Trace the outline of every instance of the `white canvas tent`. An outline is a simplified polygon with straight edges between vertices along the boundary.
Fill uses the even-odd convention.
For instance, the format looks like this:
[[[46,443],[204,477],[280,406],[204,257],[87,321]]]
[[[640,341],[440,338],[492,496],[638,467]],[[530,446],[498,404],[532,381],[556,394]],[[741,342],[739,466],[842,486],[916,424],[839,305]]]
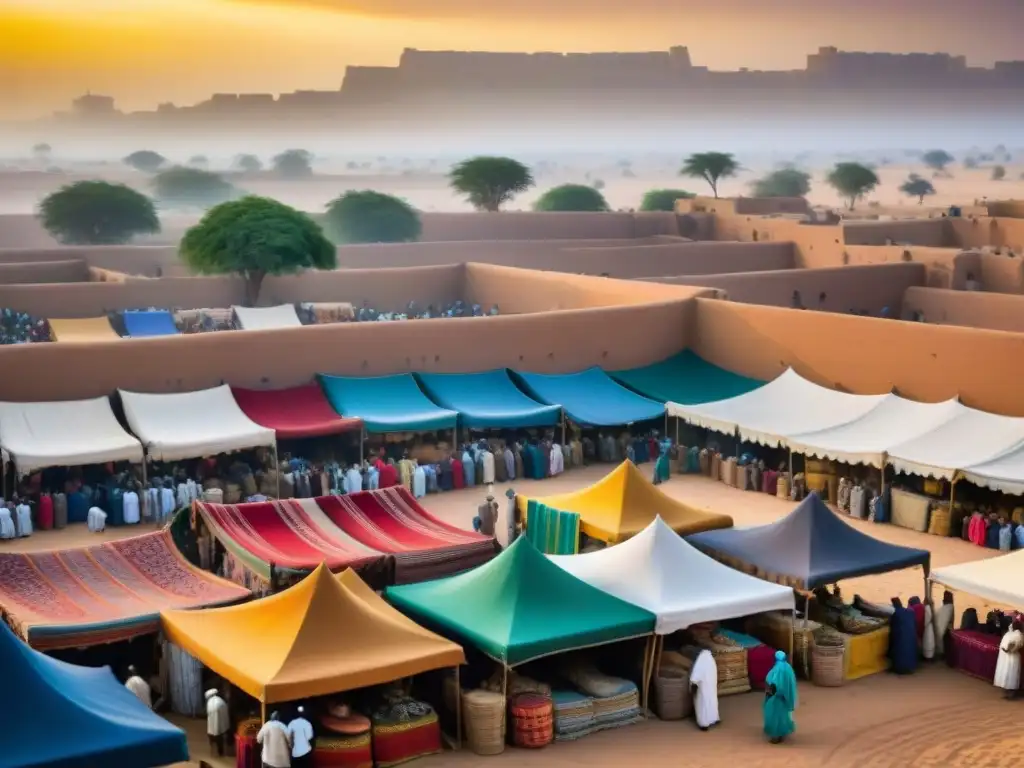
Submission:
[[[1012,451],[990,461],[964,468],[960,474],[965,479],[977,485],[990,488],[1010,495],[1024,495],[1024,446],[1020,446]]]
[[[238,306],[232,307],[238,325],[241,330],[266,330],[295,327],[302,325],[293,305],[287,304],[270,307],[253,308]]]
[[[890,448],[934,430],[960,413],[959,402],[955,399],[939,403],[922,403],[891,394],[860,418],[848,423],[816,432],[792,436],[787,441],[789,448],[795,453],[852,464],[863,464],[881,468]]]
[[[256,424],[238,406],[227,384],[212,388],[193,392],[164,394],[146,394],[119,390],[126,418],[131,429],[141,440],[150,459],[164,461],[201,457],[264,446],[272,447],[276,446],[275,431]]]
[[[74,401],[20,403],[16,402],[0,402],[0,447],[15,464],[20,475],[50,467],[87,465],[116,461],[143,462],[143,446],[121,426],[113,412],[108,397]]]
[[[977,561],[953,565],[938,569],[931,574],[930,581],[958,591],[980,597],[992,604],[1024,611],[1024,550],[1013,553]]]
[[[655,614],[657,634],[668,634],[699,623],[743,616],[775,610],[793,610],[796,604],[792,588],[761,580],[726,566],[699,551],[676,534],[660,517],[656,517],[642,532],[620,544],[588,554],[564,556],[549,556],[550,560],[569,573],[592,586]]]
[[[1002,416],[977,410],[958,404],[956,416],[932,430],[890,448],[888,461],[898,472],[942,479],[951,480],[956,471],[988,462],[1005,455],[1024,444],[1024,418]]]
[[[764,386],[733,398],[696,405],[683,405],[671,402],[667,403],[668,414],[694,425],[728,434],[738,432],[743,441],[774,445],[784,444],[789,436],[829,429],[858,419],[883,402],[889,395],[856,395],[841,392],[820,386],[802,377],[791,368]]]

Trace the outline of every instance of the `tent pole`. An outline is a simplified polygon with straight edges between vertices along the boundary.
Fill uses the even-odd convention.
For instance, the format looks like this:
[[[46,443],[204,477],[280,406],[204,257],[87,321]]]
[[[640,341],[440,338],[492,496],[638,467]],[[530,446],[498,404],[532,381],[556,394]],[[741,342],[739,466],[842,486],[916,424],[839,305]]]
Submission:
[[[266,702],[261,699],[260,703],[261,717],[261,725],[267,723],[266,710]]]
[[[805,630],[808,626],[809,612],[809,605],[811,596],[809,591],[805,597],[805,608],[803,622]]]
[[[788,467],[789,475],[790,491],[792,491],[794,484],[793,452],[789,449],[788,456]]]
[[[951,487],[950,496],[950,507],[949,509],[951,525],[953,524],[954,517],[955,497],[956,484],[959,478],[955,472],[950,483]],[[951,529],[950,533],[952,533]]]
[[[456,750],[461,750],[462,746],[462,725],[461,694],[460,665],[456,665],[455,670],[456,692]]]
[[[651,662],[653,655],[652,642],[656,637],[656,635],[651,635],[646,638],[642,665],[641,698],[641,703],[644,718],[648,719],[647,702],[648,697],[647,692],[648,684],[651,674]]]
[[[507,664],[502,662],[503,671],[502,688],[503,713],[502,720],[501,731],[503,743],[507,736],[508,705],[507,694],[509,668]]]
[[[668,438],[669,428],[669,417],[667,408],[666,407],[664,418],[664,429],[663,433],[664,437]]]
[[[277,499],[281,500],[281,479],[280,464],[276,436],[272,447],[273,455],[273,467],[277,480]]]
[[[456,425],[453,429],[453,436],[452,445],[451,449],[453,454],[458,450],[458,429]]]
[[[883,453],[880,468],[880,496],[884,498],[886,486],[886,479],[885,475],[886,465],[886,455]]]
[[[146,491],[147,483],[147,459],[144,453],[141,465],[141,482],[142,486],[139,493],[142,512],[144,517],[148,517],[151,512],[148,508],[148,495]],[[5,491],[6,489],[6,472],[5,474]],[[4,497],[6,498],[6,492]]]
[[[796,609],[795,604],[791,612],[791,631],[789,639],[788,659],[791,665],[795,662],[793,658],[795,643]]]
[[[561,442],[563,446],[566,445],[566,421],[564,409],[562,413],[561,426],[561,430],[562,438]]]
[[[359,443],[359,461],[361,466],[365,461],[365,449],[366,437],[365,426],[361,426],[360,430]]]

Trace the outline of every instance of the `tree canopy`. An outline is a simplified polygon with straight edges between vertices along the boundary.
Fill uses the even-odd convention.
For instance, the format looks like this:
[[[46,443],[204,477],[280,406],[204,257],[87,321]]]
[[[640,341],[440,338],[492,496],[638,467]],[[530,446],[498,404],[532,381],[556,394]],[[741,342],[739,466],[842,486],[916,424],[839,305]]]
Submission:
[[[854,210],[856,202],[877,187],[880,182],[878,177],[874,170],[864,165],[854,162],[842,162],[835,165],[826,178],[828,184],[834,188],[847,202],[849,210]]]
[[[199,168],[206,168],[209,164],[209,159],[205,155],[197,154],[189,158],[188,165]]]
[[[735,176],[740,171],[740,165],[732,154],[717,152],[691,154],[684,162],[680,175],[702,179],[708,183],[712,190],[714,198],[718,198],[718,184],[721,179]]]
[[[124,163],[135,169],[143,172],[152,173],[157,171],[167,162],[165,157],[157,152],[149,150],[141,150],[132,153],[124,158]]]
[[[289,149],[275,156],[272,160],[274,171],[283,178],[292,179],[307,178],[313,174],[312,164],[313,154],[303,149]]]
[[[784,197],[804,197],[809,193],[811,175],[806,172],[793,167],[786,167],[775,170],[752,183],[752,191],[754,196],[771,198]]]
[[[922,160],[926,166],[938,172],[943,172],[950,163],[954,162],[955,158],[947,151],[940,149],[934,149],[925,152],[922,156]]]
[[[199,208],[206,208],[231,199],[236,196],[236,189],[218,174],[196,168],[182,167],[174,167],[157,174],[154,180],[154,187],[158,200],[163,204],[174,207]]]
[[[995,181],[999,181],[1005,179],[1006,175],[1006,168],[1002,165],[995,165],[991,171],[991,179]]]
[[[84,245],[123,244],[136,235],[160,232],[160,225],[153,203],[148,197],[125,185],[99,181],[80,181],[63,187],[45,198],[41,203],[37,215],[44,228],[59,241],[65,244]]]
[[[263,170],[263,164],[256,155],[250,154],[240,154],[235,158],[234,165],[240,170],[247,173],[255,173]]]
[[[609,210],[608,203],[600,191],[592,186],[577,184],[564,184],[547,190],[534,204],[534,210],[542,212],[605,212]]]
[[[526,166],[512,158],[492,156],[478,156],[461,162],[454,166],[449,175],[450,186],[456,191],[464,195],[477,210],[493,212],[499,211],[502,205],[510,201],[514,196],[531,188],[534,184],[533,176]]]
[[[337,266],[336,248],[325,236],[320,226],[309,216],[275,200],[262,197],[249,196],[215,206],[206,213],[200,222],[186,232],[179,247],[179,254],[189,268],[199,274],[240,274],[246,281],[246,299],[249,305],[256,304],[264,276],[295,273],[305,269],[333,269]]]
[[[918,198],[919,204],[923,204],[924,198],[935,194],[935,189],[932,183],[916,174],[910,174],[900,187],[900,190],[905,196]]]
[[[673,212],[675,209],[675,201],[681,199],[690,199],[696,196],[693,193],[679,189],[651,189],[646,192],[643,197],[640,206],[640,211],[647,212]]]
[[[418,212],[403,199],[371,190],[346,192],[328,204],[326,215],[326,230],[337,242],[346,244],[363,243],[408,242],[417,240],[422,232],[422,226]]]
[[[52,152],[52,147],[49,143],[41,142],[34,145],[32,149],[33,155],[38,159],[48,159]]]

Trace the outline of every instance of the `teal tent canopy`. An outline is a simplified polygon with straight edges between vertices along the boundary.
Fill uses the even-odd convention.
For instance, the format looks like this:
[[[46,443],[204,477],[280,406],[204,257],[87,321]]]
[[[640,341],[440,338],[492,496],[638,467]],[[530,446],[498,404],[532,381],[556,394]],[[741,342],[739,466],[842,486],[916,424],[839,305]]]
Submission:
[[[644,397],[620,385],[599,368],[595,367],[575,373],[567,374],[546,374],[513,372],[525,391],[535,399],[548,404],[561,404],[568,418],[578,424],[585,426],[614,426],[632,424],[662,417],[666,413],[664,404]]]
[[[722,400],[743,394],[764,385],[765,382],[737,374],[709,362],[690,350],[684,350],[676,355],[646,366],[620,371],[608,372],[613,379],[650,399],[665,403],[672,402],[684,405],[693,405]]]
[[[343,417],[361,418],[368,433],[403,432],[423,432],[455,428],[457,421],[458,412],[440,407],[430,400],[422,391],[412,374],[403,374],[375,377],[344,377],[318,374],[325,395],[333,408]]]
[[[494,659],[512,666],[545,656],[575,649],[639,637],[653,632],[655,615],[589,585],[568,573],[539,552],[527,538],[521,537],[499,556],[472,571],[439,580],[387,588],[385,597],[401,611],[414,619],[475,647]]]
[[[494,428],[516,428],[554,426],[560,421],[561,405],[544,405],[530,398],[515,386],[505,369],[484,372],[452,374],[440,373],[415,373],[424,390],[434,402],[448,409],[459,412],[460,423],[467,427],[481,429]]]

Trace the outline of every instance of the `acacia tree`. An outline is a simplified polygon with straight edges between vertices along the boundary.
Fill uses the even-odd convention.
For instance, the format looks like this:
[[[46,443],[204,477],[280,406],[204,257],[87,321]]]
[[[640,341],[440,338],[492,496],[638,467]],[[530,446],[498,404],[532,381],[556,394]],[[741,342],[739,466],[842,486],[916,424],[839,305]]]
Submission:
[[[449,175],[449,182],[452,189],[464,195],[473,207],[480,211],[496,212],[516,195],[529,189],[534,185],[534,179],[529,169],[521,163],[511,158],[492,156],[478,156],[461,162],[454,166]]]
[[[148,173],[155,172],[166,163],[166,158],[157,152],[149,150],[141,150],[132,153],[124,158],[124,163],[137,170]]]
[[[313,174],[312,164],[313,156],[309,151],[302,149],[289,149],[275,156],[272,160],[274,171],[283,178],[292,179],[298,179],[307,178]]]
[[[606,200],[599,190],[592,186],[576,184],[565,184],[547,190],[534,204],[534,210],[541,212],[606,212],[610,209]]]
[[[944,150],[940,149],[934,149],[926,152],[922,155],[922,160],[926,166],[937,173],[942,174],[946,172],[946,167],[956,160],[951,154]]]
[[[740,171],[740,165],[732,154],[718,152],[694,153],[685,160],[679,175],[702,179],[708,183],[712,190],[714,198],[718,198],[718,184],[721,179],[735,176]]]
[[[997,165],[992,168],[991,175],[991,179],[994,181],[999,181],[1005,179],[1006,175],[1006,168],[1002,165]]]
[[[262,170],[263,164],[256,155],[250,154],[240,154],[235,159],[235,166],[240,170],[246,173],[256,173]]]
[[[236,196],[236,189],[218,174],[196,168],[175,167],[159,173],[153,180],[157,198],[163,203],[172,206],[205,208],[231,199]]]
[[[909,197],[916,197],[919,201],[919,205],[923,204],[924,198],[935,194],[936,192],[932,183],[916,174],[910,174],[900,187],[900,191],[905,195]]]
[[[640,212],[674,212],[676,199],[691,199],[696,196],[689,191],[678,189],[652,189],[645,192],[640,205]]]
[[[160,225],[153,203],[148,197],[125,185],[99,181],[80,181],[63,187],[45,198],[40,204],[37,215],[43,227],[59,241],[65,244],[123,244],[136,235],[160,232]]]
[[[754,196],[770,198],[783,197],[804,197],[810,192],[810,174],[793,167],[786,167],[778,169],[755,181],[751,185]]]
[[[220,204],[209,210],[200,222],[187,231],[179,247],[179,254],[189,268],[199,274],[238,274],[244,278],[247,306],[253,306],[257,302],[263,280],[268,275],[291,274],[307,269],[334,269],[337,265],[336,248],[325,236],[319,225],[307,215],[270,198],[250,196]]]
[[[879,185],[879,178],[873,169],[856,162],[842,162],[835,165],[826,178],[828,184],[834,188],[847,202],[849,210],[853,211],[856,203]]]
[[[404,200],[393,196],[370,190],[347,192],[329,203],[325,217],[327,231],[340,243],[364,243],[409,242],[417,240],[422,232],[422,225],[418,212]]]

